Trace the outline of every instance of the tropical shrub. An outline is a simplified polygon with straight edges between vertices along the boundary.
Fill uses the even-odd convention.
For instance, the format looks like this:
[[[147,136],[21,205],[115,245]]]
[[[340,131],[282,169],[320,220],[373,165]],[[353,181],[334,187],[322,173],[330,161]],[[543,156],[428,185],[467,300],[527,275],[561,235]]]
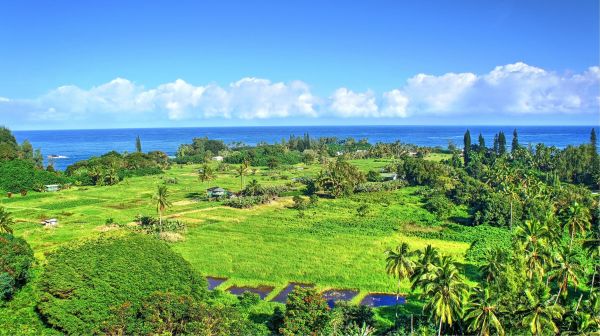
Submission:
[[[272,198],[267,195],[262,195],[258,196],[243,196],[231,198],[225,201],[223,204],[234,208],[250,208],[256,205],[264,204],[268,202]]]
[[[0,233],[0,300],[10,299],[17,289],[24,285],[28,279],[30,268],[34,261],[33,251],[25,240],[6,233]]]
[[[40,281],[40,301],[37,308],[48,324],[68,334],[96,334],[102,332],[102,326],[113,317],[114,311],[125,305],[135,310],[139,308],[143,299],[157,291],[167,291],[175,295],[186,295],[199,299],[207,296],[206,282],[193,271],[188,262],[172,251],[167,244],[149,236],[130,234],[122,236],[106,236],[71,247],[65,247],[48,256],[46,267]]]
[[[324,299],[315,289],[311,288],[296,287],[289,295],[286,305],[286,310],[283,321],[283,325],[280,329],[280,333],[284,335],[314,335],[321,334],[327,326],[330,318],[328,305]]]

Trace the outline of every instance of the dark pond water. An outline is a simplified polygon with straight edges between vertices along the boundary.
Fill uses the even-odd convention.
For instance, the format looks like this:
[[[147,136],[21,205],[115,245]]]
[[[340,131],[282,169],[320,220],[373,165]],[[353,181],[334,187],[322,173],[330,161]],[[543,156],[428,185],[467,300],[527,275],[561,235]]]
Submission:
[[[261,299],[263,299],[270,294],[274,287],[270,286],[249,287],[243,286],[231,286],[226,290],[235,295],[240,295],[244,293],[245,292],[249,292],[258,294]]]
[[[370,293],[361,301],[361,305],[364,305],[372,307],[391,306],[398,304],[405,304],[406,302],[405,297],[400,296],[398,301],[396,301],[396,294],[380,293]]]
[[[287,298],[289,294],[294,288],[299,287],[305,288],[310,287],[314,287],[314,284],[296,283],[293,282],[288,284],[285,288],[274,297],[271,301],[276,302],[282,303],[286,304]]]
[[[323,297],[327,302],[327,303],[331,309],[335,306],[335,302],[340,301],[349,301],[355,297],[359,292],[355,290],[345,289],[330,289],[322,293]]]
[[[211,290],[212,290],[227,280],[227,278],[221,277],[215,277],[207,276],[206,279],[208,283],[208,289]]]

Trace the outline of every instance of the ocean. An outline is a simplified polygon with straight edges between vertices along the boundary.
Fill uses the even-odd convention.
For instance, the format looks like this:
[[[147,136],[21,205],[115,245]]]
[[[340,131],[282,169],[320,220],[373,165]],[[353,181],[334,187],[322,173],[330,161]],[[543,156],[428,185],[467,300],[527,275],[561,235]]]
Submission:
[[[483,135],[488,146],[492,145],[494,134],[501,130],[506,133],[508,143],[510,143],[515,126],[270,126],[266,127],[157,128],[121,129],[79,130],[61,130],[13,131],[19,143],[28,138],[34,148],[40,148],[45,158],[51,154],[63,157],[55,160],[55,169],[63,170],[72,163],[105,153],[112,150],[119,152],[131,152],[135,150],[135,138],[140,135],[143,151],[161,150],[170,155],[174,155],[179,145],[185,143],[190,143],[193,137],[205,137],[222,140],[227,144],[240,141],[251,146],[261,142],[275,143],[292,135],[300,136],[307,132],[312,137],[336,137],[340,139],[351,137],[358,140],[366,137],[371,143],[399,141],[424,146],[440,146],[446,148],[451,141],[461,148],[463,135],[466,129],[470,129],[472,140],[476,144],[479,133]],[[563,148],[569,145],[576,145],[589,142],[589,137],[592,126],[517,126],[520,143],[524,145],[542,143]]]

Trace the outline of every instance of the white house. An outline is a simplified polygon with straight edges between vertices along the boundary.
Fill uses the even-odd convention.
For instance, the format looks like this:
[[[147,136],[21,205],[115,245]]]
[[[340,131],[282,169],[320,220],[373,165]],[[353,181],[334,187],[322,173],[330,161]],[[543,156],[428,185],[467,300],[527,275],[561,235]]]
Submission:
[[[223,161],[224,157],[223,159],[223,156],[216,156],[212,157],[212,160],[215,161]]]

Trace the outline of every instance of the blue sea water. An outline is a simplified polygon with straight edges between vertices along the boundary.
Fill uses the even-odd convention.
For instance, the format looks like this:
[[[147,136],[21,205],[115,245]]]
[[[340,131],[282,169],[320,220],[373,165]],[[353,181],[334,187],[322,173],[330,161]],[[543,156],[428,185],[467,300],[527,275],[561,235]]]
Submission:
[[[179,144],[190,143],[193,137],[205,137],[222,140],[227,144],[239,141],[252,145],[262,142],[274,143],[293,135],[300,136],[308,132],[313,138],[326,136],[343,138],[367,139],[371,142],[393,142],[397,140],[418,145],[447,147],[450,140],[460,147],[465,129],[470,129],[474,143],[481,132],[488,145],[492,144],[494,134],[501,130],[505,132],[510,143],[514,126],[302,126],[270,126],[266,127],[235,127],[126,129],[13,131],[19,143],[27,138],[35,148],[40,148],[44,156],[58,155],[67,157],[55,160],[55,167],[62,170],[72,163],[113,150],[120,152],[130,152],[135,150],[135,136],[140,136],[144,151],[160,150],[174,156]],[[517,126],[520,143],[526,145],[540,142],[562,148],[568,145],[576,145],[588,142],[592,126]]]

